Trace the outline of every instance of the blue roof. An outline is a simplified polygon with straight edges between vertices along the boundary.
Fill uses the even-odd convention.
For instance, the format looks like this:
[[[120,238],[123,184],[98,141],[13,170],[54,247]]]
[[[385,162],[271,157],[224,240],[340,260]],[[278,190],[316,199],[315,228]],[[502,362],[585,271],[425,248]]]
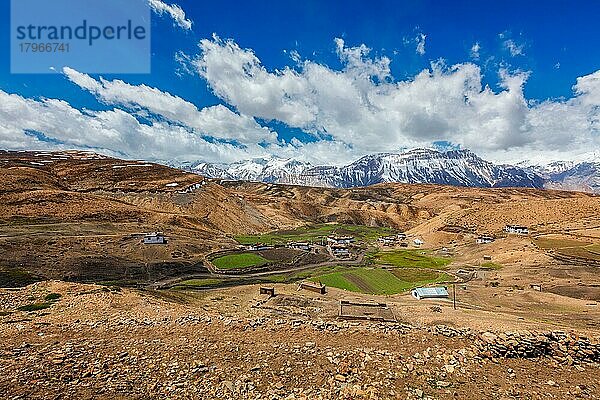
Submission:
[[[415,288],[413,291],[420,297],[448,297],[448,292],[446,288],[444,287],[427,287],[423,288]]]

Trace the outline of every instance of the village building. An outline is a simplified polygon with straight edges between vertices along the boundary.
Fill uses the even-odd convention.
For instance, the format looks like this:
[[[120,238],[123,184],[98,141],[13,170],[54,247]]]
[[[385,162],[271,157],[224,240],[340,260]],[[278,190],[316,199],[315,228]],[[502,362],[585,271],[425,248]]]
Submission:
[[[275,295],[275,288],[273,287],[260,287],[259,290],[260,295],[265,295],[269,297],[274,297]]]
[[[495,238],[491,236],[480,236],[476,239],[476,243],[479,244],[487,244],[491,243],[495,241]]]
[[[412,296],[418,300],[427,299],[445,299],[449,297],[449,295],[446,287],[424,287],[420,288],[416,288],[411,291]]]
[[[346,245],[331,244],[328,247],[329,250],[334,257],[343,258],[350,257],[350,250],[348,246]]]
[[[504,229],[505,232],[511,234],[516,234],[525,235],[529,234],[529,231],[528,227],[517,225],[507,225]]]
[[[145,244],[166,244],[167,240],[163,233],[159,232],[154,232],[152,233],[148,233],[144,235],[143,242]]]
[[[275,247],[261,243],[257,243],[255,244],[247,245],[246,249],[250,251],[260,251],[272,249]]]
[[[405,240],[407,239],[407,235],[404,233],[398,233],[396,236],[398,240]]]
[[[292,243],[288,243],[287,247],[293,249],[306,251],[310,251],[311,249],[311,244],[308,242],[290,242]]]
[[[530,284],[530,288],[537,291],[541,292],[543,291],[542,284]]]
[[[328,236],[327,241],[328,245],[348,245],[354,242],[355,238],[351,236]]]
[[[392,246],[396,244],[397,242],[397,237],[395,236],[386,236],[382,237],[379,237],[377,241],[385,246]]]
[[[424,244],[424,243],[425,242],[420,239],[414,239],[413,243],[418,246],[420,246]]]

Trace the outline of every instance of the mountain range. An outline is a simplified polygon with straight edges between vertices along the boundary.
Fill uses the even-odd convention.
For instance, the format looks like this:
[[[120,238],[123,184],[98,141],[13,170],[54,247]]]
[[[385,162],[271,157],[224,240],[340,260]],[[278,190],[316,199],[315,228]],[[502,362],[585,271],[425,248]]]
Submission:
[[[442,151],[430,149],[416,149],[401,153],[386,153],[367,155],[346,166],[314,166],[309,163],[293,159],[271,158],[255,159],[228,164],[213,164],[202,162],[189,163],[177,165],[179,168],[212,178],[228,180],[240,180],[322,187],[341,188],[361,187],[386,182],[411,183],[425,183],[472,187],[523,187],[574,190],[600,193],[600,162],[587,161],[582,163],[566,162],[556,162],[546,165],[500,165],[485,160],[468,150],[454,150]]]

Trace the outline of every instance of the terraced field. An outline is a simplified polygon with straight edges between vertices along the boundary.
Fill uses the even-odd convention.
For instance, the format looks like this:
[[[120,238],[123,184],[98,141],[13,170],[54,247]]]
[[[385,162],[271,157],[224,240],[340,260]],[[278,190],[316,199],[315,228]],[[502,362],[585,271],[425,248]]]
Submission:
[[[241,244],[252,244],[256,243],[277,244],[283,244],[292,241],[318,241],[332,234],[349,235],[354,236],[357,240],[366,241],[373,241],[381,236],[393,234],[395,231],[389,228],[377,227],[371,227],[360,225],[328,224],[318,224],[300,228],[293,230],[288,230],[276,231],[265,234],[257,235],[239,235],[234,238]]]
[[[534,243],[539,247],[546,250],[552,250],[563,256],[581,258],[596,261],[600,261],[600,243],[595,243],[588,238],[581,238],[581,239],[557,235],[549,235],[534,239]]]
[[[544,237],[535,238],[534,242],[537,246],[543,249],[558,249],[572,247],[581,247],[590,245],[592,242],[584,240],[580,240],[568,237],[554,236],[544,236]]]
[[[433,271],[414,269],[394,269],[390,270],[379,268],[349,268],[338,270],[334,272],[312,278],[311,281],[320,282],[328,286],[355,292],[370,294],[385,295],[391,295],[404,292],[413,288],[433,283],[452,280],[452,278],[446,274]]]

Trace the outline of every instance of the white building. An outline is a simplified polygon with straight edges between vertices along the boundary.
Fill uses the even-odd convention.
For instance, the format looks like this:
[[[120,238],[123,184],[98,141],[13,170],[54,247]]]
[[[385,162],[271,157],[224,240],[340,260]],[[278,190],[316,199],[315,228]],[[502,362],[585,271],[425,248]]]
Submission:
[[[420,239],[414,239],[414,241],[413,241],[415,245],[420,246],[424,244],[424,242]]]
[[[289,248],[306,251],[310,251],[311,249],[311,244],[308,242],[291,242],[293,243],[288,243],[287,247]]]
[[[446,287],[425,287],[423,288],[417,288],[413,289],[411,293],[413,297],[419,300],[426,299],[444,299],[449,297],[449,295]]]
[[[377,241],[385,246],[391,246],[397,243],[397,237],[395,236],[387,236],[383,237],[379,237]]]
[[[348,245],[354,242],[355,241],[354,237],[350,236],[330,236],[327,238],[327,242],[330,246],[331,244],[340,245]]]
[[[246,246],[247,250],[252,251],[260,251],[272,249],[275,247],[271,246],[261,243],[255,243],[257,244],[253,244]]]
[[[505,232],[511,234],[516,234],[525,235],[529,234],[529,230],[528,227],[516,225],[507,225],[504,229]]]
[[[333,256],[341,258],[350,257],[350,251],[347,245],[337,245],[333,244],[328,246],[328,247],[330,251]]]
[[[476,241],[477,244],[488,244],[493,242],[496,240],[491,236],[479,236]]]
[[[155,232],[151,233],[145,234],[143,241],[144,244],[166,244],[167,240],[163,233],[159,232]]]

